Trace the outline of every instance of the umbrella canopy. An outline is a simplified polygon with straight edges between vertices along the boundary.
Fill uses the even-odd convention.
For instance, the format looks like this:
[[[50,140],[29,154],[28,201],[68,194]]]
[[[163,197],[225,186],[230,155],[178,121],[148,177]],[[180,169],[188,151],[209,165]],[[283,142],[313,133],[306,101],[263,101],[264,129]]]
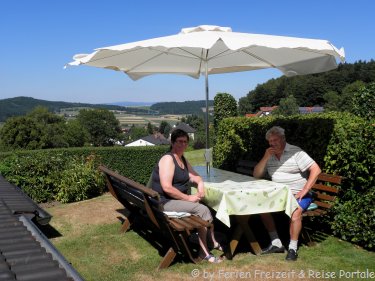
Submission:
[[[152,74],[180,74],[198,78],[204,74],[206,82],[206,152],[209,148],[208,129],[208,102],[209,98],[208,81],[208,75],[214,74],[245,71],[269,68],[277,68],[286,76],[302,75],[323,72],[337,68],[337,60],[344,62],[345,56],[343,48],[339,50],[328,41],[323,40],[267,35],[232,32],[231,28],[207,25],[182,29],[179,34],[146,40],[96,49],[92,54],[78,54],[74,56],[74,61],[67,65],[85,65],[125,72],[133,81]]]
[[[87,65],[121,71],[128,75],[131,79],[135,80],[151,74],[182,74],[197,78],[204,73],[213,74],[254,70],[268,68],[277,68],[286,76],[302,75],[327,71],[337,67],[336,58],[344,61],[344,49],[339,50],[329,42],[325,40],[308,39],[291,37],[278,36],[232,32],[229,27],[210,26],[205,25],[192,28],[183,28],[179,34],[175,35],[96,49],[94,53],[74,55],[74,61],[68,65]]]

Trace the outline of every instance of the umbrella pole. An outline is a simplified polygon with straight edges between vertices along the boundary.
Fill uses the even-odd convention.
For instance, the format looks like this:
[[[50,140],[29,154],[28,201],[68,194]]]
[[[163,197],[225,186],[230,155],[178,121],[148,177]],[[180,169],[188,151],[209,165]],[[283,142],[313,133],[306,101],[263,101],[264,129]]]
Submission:
[[[206,169],[207,175],[210,175],[210,163],[212,159],[212,157],[209,145],[209,108],[208,104],[209,100],[209,95],[208,76],[208,63],[206,59],[205,64],[205,82],[206,102],[206,112],[205,121],[206,145],[205,157],[206,163]]]

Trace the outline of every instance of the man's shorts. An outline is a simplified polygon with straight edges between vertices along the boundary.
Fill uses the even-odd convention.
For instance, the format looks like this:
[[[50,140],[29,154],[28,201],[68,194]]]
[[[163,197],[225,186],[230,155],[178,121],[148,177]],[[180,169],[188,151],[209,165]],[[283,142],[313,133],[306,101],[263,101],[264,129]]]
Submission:
[[[313,200],[312,194],[310,193],[306,194],[301,200],[297,199],[297,201],[300,206],[303,210],[303,211],[307,210],[307,209],[312,202]]]

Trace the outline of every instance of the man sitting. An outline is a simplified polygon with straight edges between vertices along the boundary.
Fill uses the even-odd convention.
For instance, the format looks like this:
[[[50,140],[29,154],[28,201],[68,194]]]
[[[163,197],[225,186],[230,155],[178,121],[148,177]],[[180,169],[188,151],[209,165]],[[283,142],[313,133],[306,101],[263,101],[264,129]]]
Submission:
[[[312,197],[309,192],[312,186],[314,185],[321,170],[317,163],[305,152],[300,148],[296,146],[288,144],[285,137],[285,130],[277,125],[268,130],[265,137],[270,146],[265,152],[264,156],[254,168],[254,177],[258,178],[262,178],[267,172],[273,181],[287,185],[291,190],[298,202],[299,206],[292,214],[290,224],[290,242],[287,255],[285,259],[295,261],[298,256],[297,252],[298,238],[302,228],[302,212],[307,209],[312,201]],[[285,250],[278,236],[273,218],[269,213],[261,214],[262,220],[268,232],[271,239],[271,243],[266,249],[262,250],[262,254],[273,253],[281,253]],[[310,172],[307,177],[305,172]]]

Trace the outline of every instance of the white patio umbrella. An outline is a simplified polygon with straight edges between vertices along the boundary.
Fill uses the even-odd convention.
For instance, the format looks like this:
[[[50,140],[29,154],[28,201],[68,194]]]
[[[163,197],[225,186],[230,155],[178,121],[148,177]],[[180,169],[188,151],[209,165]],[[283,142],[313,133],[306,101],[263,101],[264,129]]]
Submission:
[[[206,159],[208,172],[211,159],[209,147],[208,104],[209,99],[208,74],[214,74],[245,71],[269,68],[278,68],[285,76],[291,76],[317,73],[331,70],[337,67],[336,58],[344,62],[345,56],[343,47],[339,50],[329,42],[324,40],[232,32],[231,28],[207,25],[182,29],[179,34],[146,40],[96,49],[92,54],[78,54],[74,56],[74,61],[68,64],[69,66],[76,65],[85,65],[121,71],[128,75],[131,79],[136,80],[152,74],[184,74],[198,79],[201,75],[205,75],[206,107]]]

